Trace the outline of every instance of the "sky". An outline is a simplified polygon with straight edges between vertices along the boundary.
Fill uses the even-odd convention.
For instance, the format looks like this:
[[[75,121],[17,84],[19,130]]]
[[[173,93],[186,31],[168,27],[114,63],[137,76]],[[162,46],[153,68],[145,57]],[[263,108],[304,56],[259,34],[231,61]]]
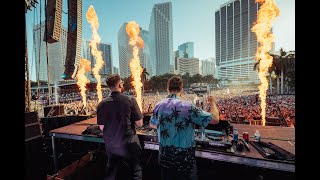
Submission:
[[[101,43],[110,43],[112,46],[112,57],[114,66],[119,67],[118,52],[118,39],[117,35],[120,28],[125,22],[136,21],[143,29],[148,30],[152,9],[154,4],[172,1],[173,35],[173,50],[177,50],[179,45],[189,41],[194,42],[194,56],[202,60],[211,57],[215,57],[215,20],[214,15],[215,11],[219,9],[221,5],[230,0],[82,0],[83,5],[82,12],[83,16],[82,21],[82,39],[91,40],[92,31],[88,22],[85,16],[88,9],[92,4],[95,9],[99,20],[99,27],[98,32],[101,38]],[[276,4],[280,11],[280,16],[274,21],[273,31],[275,38],[275,50],[282,48],[286,51],[295,50],[295,0],[275,0]],[[26,13],[27,34],[29,63],[29,67],[31,67],[31,75],[30,79],[35,81],[35,68],[33,48],[33,24],[38,24],[40,21],[40,3],[36,7]],[[67,29],[67,14],[63,13],[62,23]],[[63,11],[67,13],[67,0],[63,0]],[[42,9],[42,21],[44,21],[44,9]],[[45,0],[41,0],[43,7]]]

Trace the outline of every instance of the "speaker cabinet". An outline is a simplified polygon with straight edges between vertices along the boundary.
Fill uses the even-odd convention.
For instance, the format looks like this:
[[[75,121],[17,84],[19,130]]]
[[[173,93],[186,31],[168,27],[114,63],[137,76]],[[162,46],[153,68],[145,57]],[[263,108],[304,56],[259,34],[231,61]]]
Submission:
[[[24,179],[27,180],[42,180],[46,179],[46,156],[43,149],[43,145],[42,130],[39,121],[38,115],[36,111],[34,112],[26,112],[25,115],[25,151],[24,156],[25,160],[25,164]]]
[[[27,142],[34,139],[42,137],[42,128],[41,128],[37,112],[36,111],[34,112],[26,112],[25,115],[25,142]]]
[[[64,109],[64,105],[51,105],[53,106],[48,106],[44,107],[44,117],[51,117],[63,115],[65,114]]]
[[[74,78],[77,71],[77,68],[79,64],[81,52],[82,32],[82,0],[69,0],[68,3],[68,22],[67,51],[65,65],[65,69],[63,78],[66,80],[69,80]]]
[[[47,26],[45,30],[44,41],[48,41],[46,42],[51,43],[58,42],[60,39],[61,31],[62,13],[62,0],[49,0],[51,1],[47,1],[46,11],[47,15],[46,24]]]
[[[47,166],[46,161],[47,157],[43,149],[43,139],[40,137],[27,141],[25,141],[25,152],[24,157],[25,161],[24,162],[25,166],[24,179],[27,180],[45,180],[46,178],[47,170]]]

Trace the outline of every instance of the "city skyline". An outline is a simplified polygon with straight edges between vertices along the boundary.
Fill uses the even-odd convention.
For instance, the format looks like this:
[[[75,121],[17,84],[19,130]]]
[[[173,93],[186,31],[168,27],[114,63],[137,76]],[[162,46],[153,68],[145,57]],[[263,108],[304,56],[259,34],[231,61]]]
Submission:
[[[117,39],[117,32],[123,23],[128,21],[135,20],[143,29],[148,30],[152,9],[155,4],[166,2],[172,2],[173,34],[173,50],[175,51],[180,44],[190,41],[194,43],[194,57],[201,59],[205,59],[209,57],[215,57],[216,52],[215,47],[215,33],[214,26],[215,22],[214,15],[215,11],[219,9],[221,5],[229,0],[219,0],[215,1],[205,0],[198,1],[184,0],[169,1],[157,0],[143,0],[134,2],[127,0],[122,0],[110,2],[100,1],[89,1],[83,1],[83,35],[83,39],[90,39],[92,33],[88,23],[86,20],[85,15],[90,5],[93,5],[97,13],[100,25],[98,31],[101,37],[101,41],[112,45],[112,53],[113,65],[119,68],[118,46]],[[275,37],[275,48],[276,52],[281,46],[285,51],[295,50],[295,31],[294,26],[295,12],[295,1],[275,0],[276,3],[280,10],[280,15],[276,20],[273,29]],[[34,54],[32,53],[33,45],[32,27],[39,19],[39,8],[36,8],[37,11],[34,10],[26,13],[28,47],[29,51],[29,60],[34,62]],[[67,1],[63,1],[63,14],[62,23],[65,27],[67,23]],[[35,79],[35,73],[32,74],[31,80]],[[42,22],[44,19],[44,9],[43,9]]]

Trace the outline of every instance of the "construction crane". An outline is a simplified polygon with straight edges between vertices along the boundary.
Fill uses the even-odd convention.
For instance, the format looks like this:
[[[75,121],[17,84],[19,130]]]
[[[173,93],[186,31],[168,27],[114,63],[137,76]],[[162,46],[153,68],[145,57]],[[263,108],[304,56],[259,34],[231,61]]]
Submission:
[[[27,40],[26,25],[26,21],[25,24],[25,112],[30,112],[31,108],[30,106],[31,100],[30,83],[29,73],[28,66],[28,55]],[[29,12],[28,11],[28,10],[32,11],[31,6],[34,7],[35,7],[35,4],[38,4],[37,0],[25,0],[25,13]]]

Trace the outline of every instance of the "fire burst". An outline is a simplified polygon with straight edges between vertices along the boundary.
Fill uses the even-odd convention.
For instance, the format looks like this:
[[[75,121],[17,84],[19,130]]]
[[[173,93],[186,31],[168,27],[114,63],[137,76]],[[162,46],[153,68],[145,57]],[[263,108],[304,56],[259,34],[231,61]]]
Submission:
[[[143,72],[143,68],[140,65],[140,60],[138,55],[139,51],[139,48],[143,48],[144,44],[143,39],[139,36],[140,30],[140,28],[138,24],[134,21],[130,21],[126,26],[126,31],[130,38],[129,43],[132,47],[133,45],[133,51],[132,49],[133,56],[130,61],[130,69],[133,77],[133,81],[131,83],[133,86],[135,90],[138,106],[142,112],[141,88],[142,90],[141,73]],[[138,43],[139,47],[136,47]]]
[[[81,58],[80,61],[80,69],[78,71],[76,76],[77,80],[77,84],[80,89],[80,91],[82,98],[84,106],[85,109],[86,105],[86,84],[90,82],[86,76],[85,73],[91,70],[90,66],[91,62],[88,60]]]
[[[101,77],[99,73],[100,69],[103,67],[104,63],[102,56],[102,52],[97,50],[97,45],[100,43],[101,39],[97,32],[99,25],[98,18],[96,14],[95,10],[91,4],[86,14],[86,17],[89,23],[93,33],[92,35],[92,39],[90,43],[91,51],[92,54],[95,58],[96,62],[92,70],[95,78],[97,79],[97,86],[96,86],[98,97],[98,99],[99,103],[102,99],[101,82]]]
[[[266,77],[268,70],[272,65],[273,59],[268,53],[271,50],[274,37],[271,31],[272,24],[274,20],[279,14],[279,10],[276,6],[274,0],[256,0],[257,3],[263,3],[259,9],[258,13],[258,17],[256,23],[251,30],[256,33],[258,42],[261,43],[257,50],[256,56],[256,60],[259,61],[259,71],[258,73],[260,81],[259,90],[259,96],[261,100],[261,109],[262,121],[263,127],[265,124],[266,102],[266,92],[268,88],[268,82]]]

